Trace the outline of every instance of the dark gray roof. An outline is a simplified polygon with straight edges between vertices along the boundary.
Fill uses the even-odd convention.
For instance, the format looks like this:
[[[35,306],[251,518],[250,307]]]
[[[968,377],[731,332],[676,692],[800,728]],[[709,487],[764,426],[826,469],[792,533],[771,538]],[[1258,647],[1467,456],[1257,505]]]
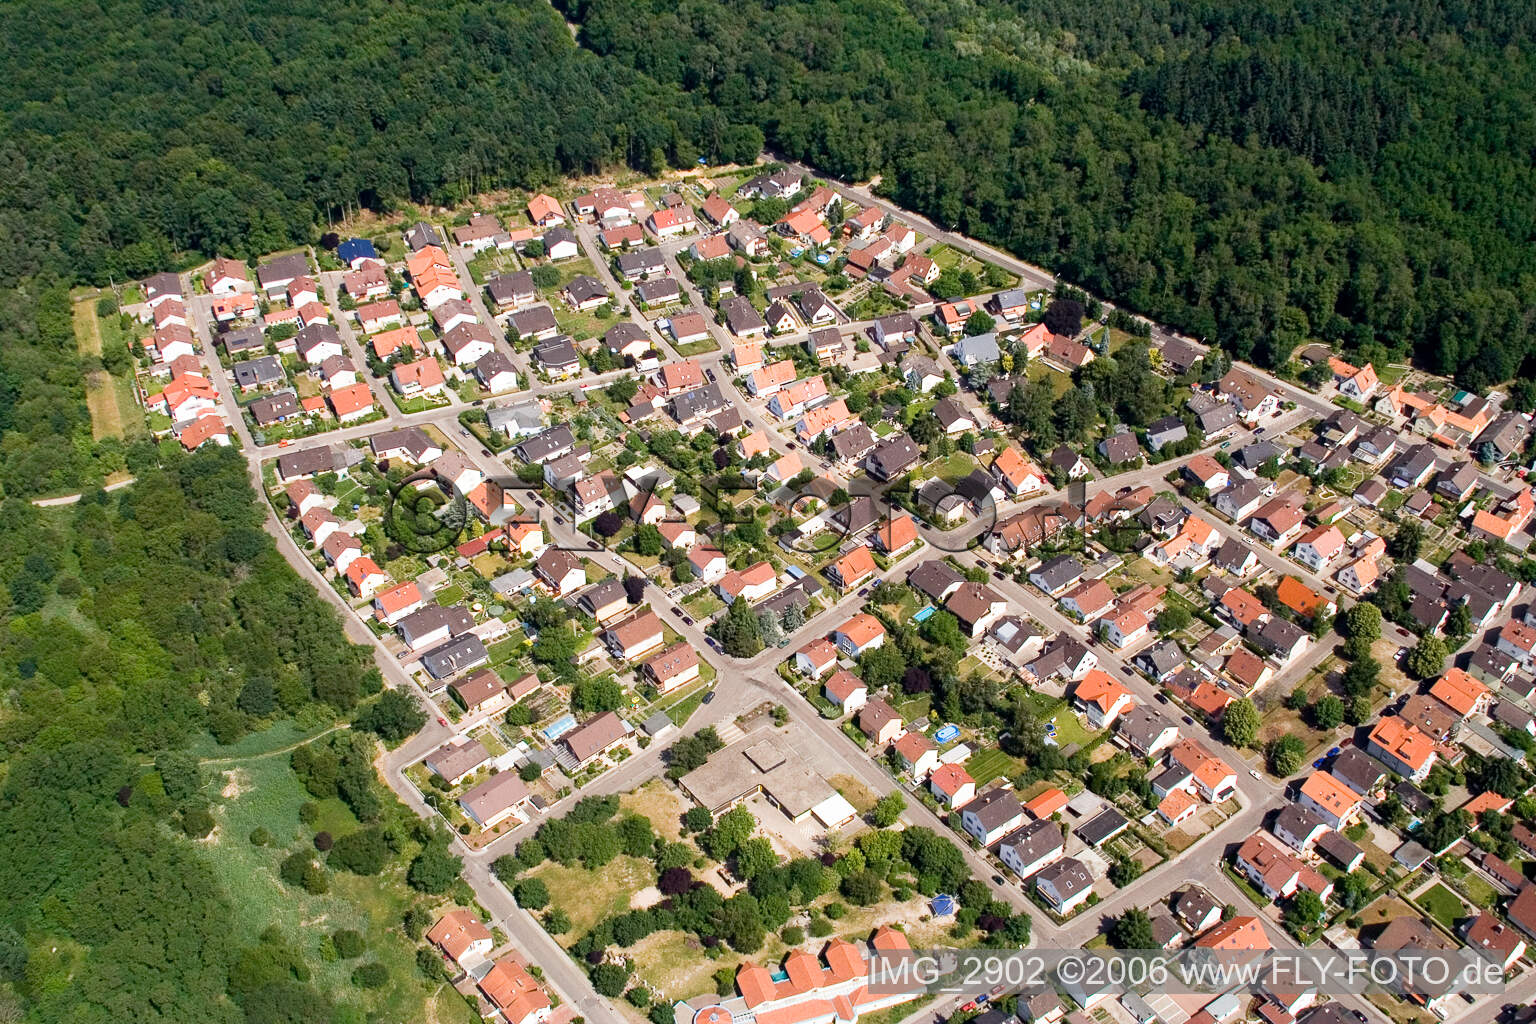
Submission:
[[[257,282],[264,289],[273,283],[290,281],[309,273],[307,258],[303,252],[296,252],[277,257],[259,266],[257,270]]]
[[[1090,846],[1097,846],[1126,828],[1129,823],[1124,815],[1112,808],[1106,808],[1088,822],[1074,829],[1075,834]]]
[[[1053,593],[1069,585],[1082,578],[1085,567],[1071,555],[1063,554],[1055,557],[1036,568],[1030,575],[1038,577],[1045,590]]]
[[[425,653],[421,659],[421,664],[434,679],[444,679],[485,663],[488,659],[488,652],[477,635],[469,634],[452,640]]]
[[[516,367],[506,355],[499,351],[494,351],[482,357],[474,364],[474,371],[476,375],[483,383],[487,383],[498,374],[505,373],[516,373]]]
[[[283,381],[285,374],[280,360],[275,356],[263,356],[234,364],[233,370],[236,382],[241,388],[248,388],[268,385]]]
[[[263,331],[258,326],[250,325],[223,332],[219,337],[227,352],[234,353],[266,348]]]
[[[1296,803],[1288,803],[1281,808],[1276,817],[1273,830],[1277,833],[1282,829],[1294,837],[1304,838],[1325,823],[1322,818],[1310,810]]]
[[[540,365],[552,368],[563,368],[578,364],[579,356],[573,341],[567,337],[561,336],[544,341],[533,350],[534,357]]]
[[[721,301],[719,308],[728,328],[734,333],[739,334],[766,328],[766,323],[747,298],[740,296],[733,296]]]
[[[574,303],[582,303],[597,298],[607,298],[610,294],[600,281],[588,275],[578,275],[569,282],[564,289]]]
[[[1015,849],[1019,860],[1026,864],[1030,864],[1051,853],[1064,847],[1065,843],[1060,827],[1051,819],[1033,821],[1008,834],[999,842],[999,848],[1008,847]]]
[[[559,454],[570,450],[575,445],[575,437],[570,425],[562,423],[549,428],[520,442],[515,449],[522,460],[531,463],[542,463]]]
[[[1117,464],[1130,461],[1140,456],[1141,452],[1140,446],[1134,434],[1128,432],[1124,432],[1105,439],[1099,443],[1098,447],[1100,451],[1110,463]]]
[[[907,577],[907,584],[935,603],[942,601],[952,587],[957,586],[965,580],[961,574],[946,562],[940,559],[934,559],[923,563],[912,570]]]
[[[556,245],[564,242],[568,242],[579,245],[577,238],[571,230],[563,226],[555,226],[550,229],[540,238],[547,254]]]
[[[640,282],[635,286],[635,293],[640,300],[647,303],[652,303],[674,299],[681,296],[681,289],[677,280],[671,277],[663,277]]]
[[[1161,640],[1137,655],[1137,665],[1144,665],[1160,679],[1184,664],[1184,652],[1175,640]]]
[[[411,228],[405,232],[405,238],[407,243],[414,252],[430,245],[443,245],[443,239],[435,226],[424,221],[419,221]]]
[[[1335,757],[1329,771],[1340,781],[1357,793],[1364,794],[1376,786],[1388,773],[1387,768],[1378,760],[1356,747],[1351,746],[1343,749]]]
[[[1174,914],[1182,921],[1193,927],[1203,922],[1213,910],[1219,912],[1223,907],[1207,890],[1197,885],[1193,885],[1174,895],[1171,905]]]
[[[254,401],[247,408],[258,426],[263,426],[296,414],[301,410],[295,394],[292,390],[284,390]]]
[[[411,453],[414,458],[420,461],[428,451],[438,447],[428,436],[422,428],[416,426],[381,432],[370,437],[370,446],[375,453],[403,447]]]
[[[969,802],[961,808],[962,815],[970,815],[976,819],[984,831],[990,832],[1023,814],[1023,806],[1014,791],[1006,789],[993,789]]]
[[[531,296],[535,291],[531,271],[518,271],[513,273],[496,275],[488,279],[485,287],[492,301],[498,304],[510,304],[523,297]]]
[[[296,452],[280,455],[277,461],[277,468],[280,479],[289,480],[302,476],[310,476],[325,472],[331,472],[341,468],[334,450],[328,446],[323,445]]]
[[[333,344],[345,350],[341,337],[334,326],[324,323],[317,323],[305,327],[297,332],[294,337],[296,348],[299,354],[307,359],[309,353],[322,344]]]
[[[446,626],[450,637],[456,637],[468,632],[473,628],[474,623],[472,615],[464,605],[445,607],[432,604],[423,607],[399,620],[395,628],[408,643],[418,638],[432,633]]]
[[[1316,843],[1316,849],[1342,867],[1354,864],[1357,858],[1363,855],[1362,849],[1339,832],[1331,830],[1321,836]]]
[[[1295,644],[1309,634],[1293,623],[1277,616],[1273,616],[1259,630],[1256,639],[1260,646],[1274,653],[1293,650]]]
[[[1174,722],[1147,704],[1137,704],[1128,711],[1121,714],[1117,720],[1117,733],[1139,753],[1146,753],[1157,739],[1169,728],[1174,726]]]
[[[1208,434],[1229,426],[1236,422],[1238,418],[1237,412],[1230,404],[1222,403],[1210,409],[1197,413],[1197,421],[1202,431]]]
[[[898,432],[884,441],[867,456],[868,469],[874,474],[884,479],[889,479],[906,471],[920,459],[920,453],[917,446],[905,432]]]
[[[622,321],[607,330],[603,336],[603,342],[609,350],[616,353],[633,343],[637,341],[650,343],[649,336],[641,326],[631,321]]]
[[[522,336],[533,336],[558,327],[556,319],[551,309],[546,305],[540,305],[513,313],[509,319],[511,326]]]
[[[858,423],[834,436],[830,442],[839,459],[847,461],[854,461],[864,456],[876,445],[877,439],[869,427],[862,422]]]
[[[638,250],[620,253],[616,258],[620,273],[627,277],[632,277],[659,271],[665,268],[665,257],[661,250],[653,248],[643,248]]]
[[[1502,700],[1495,703],[1490,711],[1494,720],[1506,726],[1520,730],[1529,730],[1533,720],[1533,716],[1516,705],[1508,701]]]
[[[712,415],[727,408],[730,404],[721,391],[718,383],[711,383],[676,396],[672,401],[674,417],[681,423]]]
[[[1082,862],[1072,857],[1066,857],[1040,871],[1035,877],[1036,883],[1049,882],[1063,899],[1067,899],[1084,890],[1091,888],[1094,883],[1093,877]]]

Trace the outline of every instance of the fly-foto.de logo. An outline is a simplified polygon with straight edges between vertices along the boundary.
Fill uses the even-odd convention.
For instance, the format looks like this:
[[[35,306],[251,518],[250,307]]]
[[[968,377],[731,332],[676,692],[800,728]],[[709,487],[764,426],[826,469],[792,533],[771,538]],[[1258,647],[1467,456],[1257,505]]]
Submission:
[[[391,491],[382,519],[383,528],[389,540],[411,554],[432,554],[451,549],[461,541],[468,529],[471,513],[468,501],[451,486],[443,483],[428,469],[405,479]]]

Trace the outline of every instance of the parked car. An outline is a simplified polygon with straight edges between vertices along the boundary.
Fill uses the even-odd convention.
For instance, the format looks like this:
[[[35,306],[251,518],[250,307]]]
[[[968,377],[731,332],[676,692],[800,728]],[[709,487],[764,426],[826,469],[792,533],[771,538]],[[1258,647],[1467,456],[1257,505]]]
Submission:
[[[711,690],[706,693],[702,700],[702,704],[708,704],[712,702],[715,696],[715,691]]]

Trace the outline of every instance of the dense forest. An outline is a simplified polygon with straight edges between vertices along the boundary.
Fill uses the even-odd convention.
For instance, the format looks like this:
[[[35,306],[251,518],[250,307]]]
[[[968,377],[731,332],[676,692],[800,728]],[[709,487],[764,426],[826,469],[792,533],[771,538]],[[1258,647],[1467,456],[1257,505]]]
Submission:
[[[659,79],[706,93],[728,118],[761,124],[773,149],[846,179],[883,175],[882,189],[895,200],[1050,266],[1089,289],[1223,344],[1240,357],[1277,365],[1306,336],[1336,340],[1371,359],[1407,354],[1476,388],[1511,377],[1532,349],[1530,319],[1536,308],[1536,166],[1536,7],[1485,0],[1273,0],[1252,4],[1151,0],[1109,5],[1077,0],[866,0],[718,3],[713,0],[558,0],[587,46]]]
[[[0,63],[0,231],[14,242],[0,251],[0,481],[11,494],[69,488],[121,463],[121,453],[89,439],[57,315],[65,285],[119,281],[217,252],[248,257],[315,236],[319,225],[350,210],[458,200],[497,186],[545,186],[566,174],[750,159],[764,145],[845,179],[875,178],[892,199],[1048,266],[1093,291],[1265,364],[1281,364],[1301,340],[1319,336],[1373,361],[1409,356],[1478,390],[1536,368],[1531,322],[1536,306],[1536,7],[1493,0],[1272,0],[1249,4],[1144,0],[1110,6],[1079,0],[555,0],[451,0],[427,10],[372,0],[333,4],[222,0],[191,6],[120,0],[85,5],[41,0],[0,9],[8,59]]]
[[[251,858],[274,877],[285,844],[308,839],[294,776],[285,776],[296,797],[255,836],[213,835],[229,819],[223,796],[195,755],[281,721],[297,720],[313,730],[361,707],[381,733],[392,701],[364,703],[381,685],[367,650],[344,641],[336,613],[287,566],[260,525],[262,514],[238,452],[216,448],[187,457],[170,450],[163,468],[138,458],[136,485],[110,494],[95,489],[75,506],[48,512],[13,497],[0,504],[0,694],[0,997],[0,1020],[77,1021],[264,1021],[356,1019],[339,1007],[357,998],[308,986],[314,936],[278,930],[247,946],[241,936],[268,928],[257,906],[238,906],[219,858]],[[359,821],[385,822],[359,832],[392,836],[402,851],[441,849],[373,778],[371,744],[345,731],[303,758],[304,782],[315,800],[338,795]],[[326,872],[302,846],[306,887],[329,884]],[[360,874],[357,839],[338,839],[350,874]],[[263,891],[252,877],[241,892]],[[261,806],[282,806],[275,792]],[[420,983],[400,978],[402,993]]]

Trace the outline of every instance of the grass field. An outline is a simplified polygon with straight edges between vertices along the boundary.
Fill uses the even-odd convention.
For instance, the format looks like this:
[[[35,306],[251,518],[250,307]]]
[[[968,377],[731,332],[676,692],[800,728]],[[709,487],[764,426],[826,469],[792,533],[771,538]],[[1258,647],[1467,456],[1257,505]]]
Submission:
[[[658,779],[652,779],[632,792],[621,795],[620,804],[622,810],[639,814],[649,819],[658,834],[669,841],[678,839],[681,833],[681,816],[689,805],[671,788]]]
[[[710,353],[718,350],[719,346],[712,338],[709,338],[674,346],[679,354],[686,358]]]
[[[1088,731],[1070,708],[1064,706],[1052,720],[1056,726],[1056,735],[1059,746],[1064,749],[1074,745],[1081,747],[1092,741],[1094,734]]]
[[[1020,768],[1019,762],[997,749],[988,749],[975,754],[966,762],[966,768],[978,787],[996,778],[1012,774]]]
[[[277,926],[290,944],[303,950],[315,987],[342,1003],[362,1007],[363,1015],[382,1020],[435,1019],[441,1023],[474,1021],[475,1015],[460,998],[438,999],[434,1015],[427,1006],[436,988],[423,983],[414,963],[416,947],[400,929],[401,914],[414,899],[403,878],[410,849],[376,878],[362,878],[343,872],[330,872],[330,892],[317,897],[283,884],[277,876],[278,865],[288,852],[309,845],[313,832],[323,829],[337,836],[357,827],[355,819],[339,799],[322,801],[320,818],[312,827],[299,823],[298,809],[309,797],[290,769],[287,758],[279,754],[242,761],[214,777],[215,818],[220,826],[206,843],[211,849],[207,861],[233,907],[232,924],[239,942],[253,944],[266,928]],[[319,954],[319,943],[333,931],[345,928],[361,932],[368,950],[360,959],[326,962]],[[390,972],[389,984],[368,993],[351,985],[350,974],[359,964],[373,960],[383,964]],[[275,839],[266,849],[252,845],[248,838],[256,827],[265,827]]]
[[[1459,882],[1468,899],[1478,907],[1486,909],[1495,906],[1499,898],[1497,891],[1488,883],[1476,875],[1469,874]]]
[[[131,376],[116,377],[103,369],[86,372],[84,381],[87,405],[91,415],[93,438],[138,436],[145,432],[143,416],[133,400]],[[102,326],[96,314],[93,296],[75,302],[73,308],[73,322],[78,352],[83,356],[100,358],[103,350]]]
[[[1467,915],[1467,911],[1461,900],[1441,883],[1438,883],[1417,897],[1416,902],[1440,923],[1448,928],[1454,929],[1459,918]]]
[[[622,855],[593,872],[577,866],[567,867],[549,861],[529,872],[527,877],[538,877],[546,883],[551,897],[551,905],[562,909],[569,915],[572,926],[567,936],[574,937],[583,935],[601,919],[628,909],[632,894],[655,882],[655,868],[649,861]]]
[[[714,991],[712,975],[719,965],[715,960],[703,955],[701,945],[681,931],[669,930],[652,934],[628,949],[628,954],[633,957],[636,974],[659,990],[668,1001],[675,1001]]]
[[[1030,360],[1025,373],[1030,380],[1049,380],[1057,397],[1064,395],[1072,386],[1071,377],[1056,370],[1039,360]]]

